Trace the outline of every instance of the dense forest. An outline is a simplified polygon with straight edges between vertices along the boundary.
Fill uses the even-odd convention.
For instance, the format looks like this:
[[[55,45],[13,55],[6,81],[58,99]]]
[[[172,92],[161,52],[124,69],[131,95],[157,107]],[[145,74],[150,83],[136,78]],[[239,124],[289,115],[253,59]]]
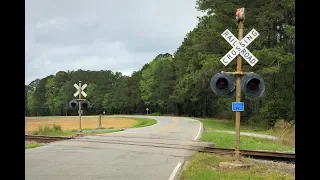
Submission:
[[[234,114],[231,110],[231,102],[235,101],[235,97],[231,98],[220,97],[215,95],[210,88],[210,81],[213,75],[221,71],[235,71],[237,61],[233,60],[227,67],[219,61],[232,47],[220,35],[227,28],[235,35],[237,34],[237,24],[235,20],[235,12],[238,7],[246,7],[246,17],[244,28],[244,36],[254,27],[261,35],[247,47],[260,61],[253,67],[243,60],[243,71],[258,73],[264,79],[266,87],[263,96],[255,100],[251,100],[242,95],[242,99],[247,107],[242,115],[242,123],[251,123],[267,127],[273,126],[276,121],[282,119],[294,122],[295,112],[295,11],[293,0],[197,0],[196,8],[200,11],[204,11],[208,14],[200,18],[197,27],[187,34],[180,46],[173,54],[164,52],[156,56],[150,63],[146,64],[138,71],[133,72],[131,76],[125,76],[118,72],[113,72],[109,70],[93,71],[78,70],[65,72],[61,71],[41,79],[37,79],[25,86],[25,116],[76,115],[78,110],[68,108],[68,102],[73,99],[74,88],[72,84],[80,82],[89,84],[86,90],[87,98],[91,104],[90,108],[84,110],[84,115],[100,114],[104,111],[108,114],[146,114],[146,106],[150,109],[151,113],[168,114],[202,117],[212,117],[226,119],[234,119]]]

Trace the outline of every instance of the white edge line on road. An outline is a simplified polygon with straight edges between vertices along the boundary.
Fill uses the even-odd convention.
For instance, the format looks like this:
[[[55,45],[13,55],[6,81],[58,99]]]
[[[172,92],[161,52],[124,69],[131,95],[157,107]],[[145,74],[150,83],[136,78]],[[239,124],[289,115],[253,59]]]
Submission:
[[[154,120],[158,121],[157,122],[156,124],[160,124],[159,120],[155,119],[155,117]],[[154,119],[152,118],[149,119]]]
[[[201,132],[202,128],[202,124],[199,120],[198,122],[200,123],[200,127],[198,133],[194,139],[194,140],[198,140],[197,139],[199,136]]]
[[[168,180],[174,180],[175,176],[182,164],[183,163],[178,163],[177,165],[170,176]]]

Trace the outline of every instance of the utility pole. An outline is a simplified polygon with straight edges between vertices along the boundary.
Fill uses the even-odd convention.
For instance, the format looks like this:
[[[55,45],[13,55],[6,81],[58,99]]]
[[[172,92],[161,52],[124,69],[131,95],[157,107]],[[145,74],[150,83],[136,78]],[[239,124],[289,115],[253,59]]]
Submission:
[[[238,72],[242,72],[242,58],[240,54],[237,57],[237,65],[236,72],[237,70],[236,79],[236,102],[241,102],[241,79],[242,75]],[[235,155],[235,161],[240,161],[240,122],[241,116],[240,111],[236,111],[236,130],[235,128],[236,134]],[[241,41],[243,37],[244,22],[244,9],[242,13],[240,8],[236,13],[236,17],[238,17],[242,15],[242,18],[238,18],[238,40]]]
[[[81,121],[81,96],[82,88],[79,88],[79,107],[78,105],[79,109],[79,114],[78,112],[79,116],[79,132],[81,133],[82,132]],[[79,81],[79,87],[81,87],[81,81]]]

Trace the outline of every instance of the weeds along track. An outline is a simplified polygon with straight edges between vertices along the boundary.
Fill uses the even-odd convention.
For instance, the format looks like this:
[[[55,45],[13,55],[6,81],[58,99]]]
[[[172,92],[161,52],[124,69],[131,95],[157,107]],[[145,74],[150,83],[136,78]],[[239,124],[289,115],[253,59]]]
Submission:
[[[32,141],[48,143],[51,142],[64,140],[84,142],[100,143],[115,144],[126,145],[143,146],[152,147],[167,148],[178,149],[191,150],[201,152],[213,153],[222,154],[234,154],[234,149],[221,148],[217,148],[210,144],[189,145],[174,143],[165,143],[150,141],[143,141],[145,142],[131,140],[130,138],[141,139],[147,140],[158,139],[160,138],[131,137],[127,136],[107,136],[108,138],[112,137],[117,138],[128,138],[128,140],[110,139],[95,139],[83,137],[79,138],[75,137],[48,136],[33,135],[25,135],[25,141]],[[262,151],[244,150],[240,150],[241,154],[244,156],[257,159],[261,159],[277,161],[291,162],[294,163],[295,161],[295,153],[284,153],[280,152]],[[170,139],[173,140],[179,140],[177,139]],[[98,134],[94,136],[99,136]]]

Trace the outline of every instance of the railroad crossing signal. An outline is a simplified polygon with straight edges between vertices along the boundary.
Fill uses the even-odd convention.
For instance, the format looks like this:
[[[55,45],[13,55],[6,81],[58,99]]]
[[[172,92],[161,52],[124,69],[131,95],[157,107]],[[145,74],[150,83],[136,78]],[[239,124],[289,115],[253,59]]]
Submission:
[[[83,108],[89,108],[90,106],[90,102],[88,100],[84,99],[82,99],[80,95],[83,95],[85,98],[87,95],[84,91],[84,90],[87,86],[87,84],[84,84],[81,86],[81,81],[80,83],[79,81],[79,85],[77,84],[72,85],[77,89],[77,92],[75,93],[74,94],[75,97],[79,96],[79,99],[74,99],[69,102],[69,106],[70,108],[74,108],[79,107],[80,109]],[[80,107],[78,106],[81,105]],[[80,89],[80,85],[81,87]],[[79,111],[80,113],[80,110]]]
[[[234,72],[229,72],[223,73],[225,72],[218,73],[211,78],[210,85],[212,91],[216,94],[220,96],[231,97],[235,96],[236,92],[236,81],[234,77],[229,74],[236,75],[244,75],[241,81],[241,88],[243,89],[244,93],[248,98],[252,99],[256,98],[261,97],[264,92],[265,86],[262,77],[255,73],[244,73],[240,71]],[[259,36],[259,34],[254,28],[240,41],[227,29],[220,35],[233,47],[220,61],[226,66],[236,57],[240,54],[252,67],[258,62],[258,59],[246,48],[255,38]]]
[[[88,100],[80,98],[82,94],[85,98],[87,95],[84,91],[84,90],[87,86],[87,84],[83,84],[81,87],[81,81],[79,81],[79,85],[77,84],[72,85],[77,89],[77,92],[75,93],[74,94],[75,97],[79,96],[78,99],[74,99],[69,102],[69,106],[70,108],[74,108],[78,107],[79,121],[79,130],[80,134],[82,132],[81,123],[81,115],[83,114],[83,110],[80,108],[84,108],[86,109],[90,107],[90,102]]]
[[[224,39],[233,47],[220,61],[226,66],[239,54],[253,67],[258,61],[258,59],[246,48],[255,38],[259,36],[259,33],[254,29],[253,29],[240,41],[227,29],[221,34]]]
[[[237,57],[237,61],[236,72],[224,72],[218,73],[212,77],[210,82],[210,86],[213,92],[218,95],[222,96],[231,97],[236,95],[236,102],[232,102],[232,111],[235,111],[236,133],[235,157],[235,161],[238,162],[240,161],[240,118],[241,120],[240,112],[244,110],[244,102],[241,102],[241,89],[243,89],[245,95],[249,98],[257,98],[261,96],[264,92],[265,87],[263,79],[257,74],[252,72],[242,72],[242,60],[241,56],[253,67],[259,60],[246,48],[252,41],[260,35],[254,28],[243,38],[243,33],[245,14],[245,8],[238,8],[236,14],[236,19],[238,23],[238,39],[227,29],[221,34],[224,39],[233,47],[228,53],[224,55],[220,61],[226,66],[235,58]],[[232,76],[230,76],[235,74],[236,78]]]
[[[76,98],[79,94],[80,92],[85,98],[87,95],[84,91],[84,90],[87,86],[87,84],[85,84],[80,88],[78,84],[74,84],[74,86],[77,90],[76,94],[75,92],[74,95]]]

